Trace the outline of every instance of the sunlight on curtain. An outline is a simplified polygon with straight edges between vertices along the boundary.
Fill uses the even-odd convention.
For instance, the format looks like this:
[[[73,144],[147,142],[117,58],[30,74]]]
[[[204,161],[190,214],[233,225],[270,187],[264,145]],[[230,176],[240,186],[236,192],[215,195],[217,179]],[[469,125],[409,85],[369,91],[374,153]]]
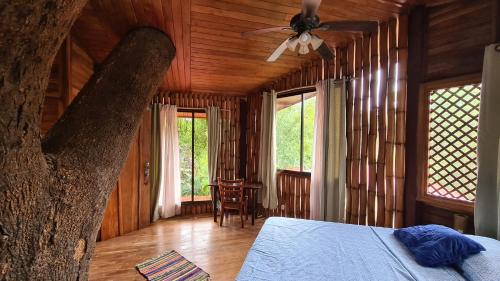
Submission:
[[[474,216],[476,234],[479,235],[500,239],[500,126],[498,125],[500,121],[500,115],[497,110],[500,106],[500,81],[497,74],[500,73],[500,44],[495,44],[487,47],[485,52],[483,70],[479,123],[478,146],[478,180],[476,192],[475,211],[475,218]]]
[[[161,110],[160,119],[161,128],[162,162],[161,182],[159,208],[159,216],[163,218],[171,217],[180,214],[181,208],[181,194],[180,173],[179,144],[177,124],[177,107],[173,105],[164,105]]]
[[[209,162],[208,160],[209,178],[209,182],[214,184],[217,180],[217,160],[219,151],[221,135],[220,111],[219,107],[208,107],[207,110],[208,137],[208,154]]]
[[[262,197],[262,201],[264,208],[274,209],[278,207],[277,191],[276,186],[276,123],[275,125],[276,117],[276,93],[274,91],[263,93],[263,97],[261,115],[261,133],[260,140],[259,161],[258,178],[263,184],[263,188],[261,193]]]
[[[345,81],[326,80],[318,82],[317,86],[314,142],[313,153],[313,164],[311,176],[311,193],[310,197],[311,219],[340,222],[344,222],[345,218],[345,186],[346,164],[346,115],[345,110],[346,106],[345,91],[346,88]]]

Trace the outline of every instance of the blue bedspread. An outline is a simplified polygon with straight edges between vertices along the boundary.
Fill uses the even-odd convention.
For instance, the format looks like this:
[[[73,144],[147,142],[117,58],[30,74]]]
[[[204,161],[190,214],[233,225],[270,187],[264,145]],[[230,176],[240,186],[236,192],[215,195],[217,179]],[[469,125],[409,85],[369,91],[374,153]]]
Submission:
[[[248,254],[237,279],[241,281],[248,280],[344,280],[376,281],[395,280],[436,280],[440,281],[457,280],[465,280],[458,272],[451,268],[426,268],[417,264],[403,245],[396,240],[391,229],[352,225],[317,221],[280,218],[269,218],[264,225]]]

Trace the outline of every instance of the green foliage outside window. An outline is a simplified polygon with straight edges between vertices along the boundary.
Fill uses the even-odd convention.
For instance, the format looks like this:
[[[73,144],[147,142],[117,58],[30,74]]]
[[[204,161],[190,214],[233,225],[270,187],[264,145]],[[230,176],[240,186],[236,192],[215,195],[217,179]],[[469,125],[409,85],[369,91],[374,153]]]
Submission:
[[[205,118],[194,118],[194,124],[193,123],[193,117],[179,117],[177,122],[178,126],[180,157],[181,183],[181,195],[182,201],[191,201],[192,187],[192,179],[194,176],[194,200],[210,200],[210,190],[208,186],[208,139],[207,122]],[[192,154],[194,148],[194,166],[192,164]],[[194,137],[192,133],[192,126],[194,125]],[[193,136],[194,138],[194,147],[193,146]]]
[[[282,109],[277,112],[276,132],[277,136],[277,169],[295,170],[300,171],[301,119],[301,102],[295,104]],[[316,98],[312,97],[304,101],[304,121],[303,147],[304,151],[303,158],[303,171],[310,171],[312,167],[313,144],[314,138],[314,121]]]

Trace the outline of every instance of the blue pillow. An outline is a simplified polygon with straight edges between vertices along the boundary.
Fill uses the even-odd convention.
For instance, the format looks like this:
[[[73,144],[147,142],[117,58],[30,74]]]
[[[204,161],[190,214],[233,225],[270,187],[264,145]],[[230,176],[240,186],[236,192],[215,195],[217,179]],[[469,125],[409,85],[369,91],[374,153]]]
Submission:
[[[415,258],[420,265],[430,267],[449,266],[453,265],[460,266],[464,259],[471,255],[479,253],[481,251],[485,251],[485,248],[480,244],[460,233],[450,228],[439,225],[425,225],[423,226],[417,226],[399,229],[394,231],[394,235],[405,245]]]

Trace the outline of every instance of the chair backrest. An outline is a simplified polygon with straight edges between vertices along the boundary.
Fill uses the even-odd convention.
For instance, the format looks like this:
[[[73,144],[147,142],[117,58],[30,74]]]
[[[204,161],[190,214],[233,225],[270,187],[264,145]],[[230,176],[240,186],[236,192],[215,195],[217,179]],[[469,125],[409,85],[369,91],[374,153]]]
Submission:
[[[219,191],[221,202],[230,202],[235,200],[235,198],[239,202],[243,202],[244,188],[244,180],[240,179],[234,180],[224,180],[219,178],[218,181]]]
[[[226,184],[233,184],[244,183],[244,179],[239,179],[229,180],[218,178],[218,182],[228,185]]]

